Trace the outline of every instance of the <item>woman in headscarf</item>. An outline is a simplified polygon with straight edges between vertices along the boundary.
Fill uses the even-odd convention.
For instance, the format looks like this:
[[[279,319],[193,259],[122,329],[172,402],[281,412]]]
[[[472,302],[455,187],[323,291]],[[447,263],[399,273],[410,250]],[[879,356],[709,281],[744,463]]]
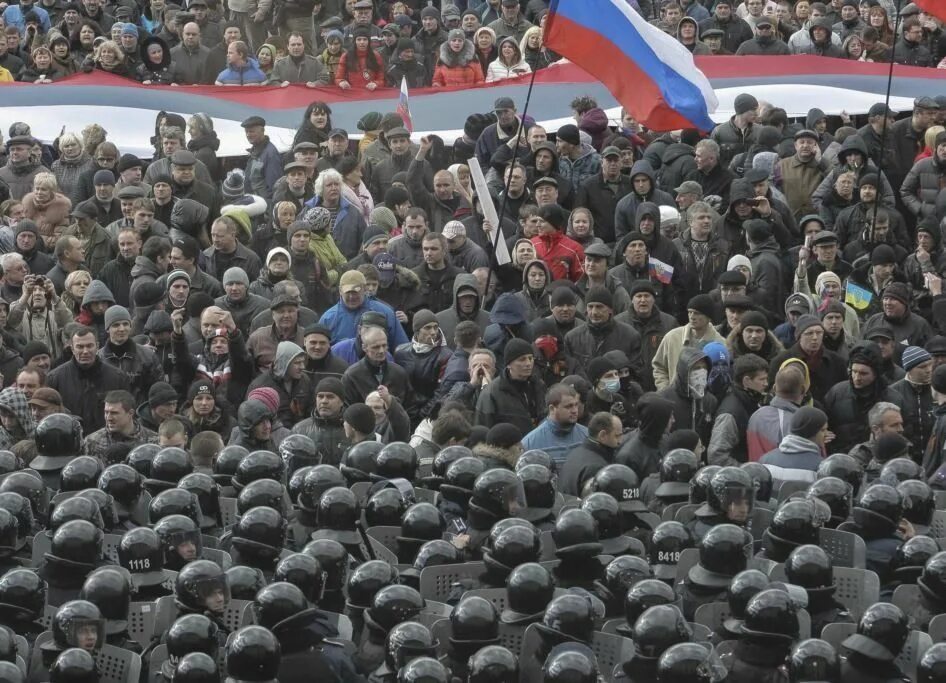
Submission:
[[[216,152],[221,144],[213,126],[213,120],[208,114],[197,112],[187,120],[187,128],[190,139],[187,145],[188,150],[194,153],[198,160],[205,164],[214,182],[221,182],[223,178],[221,167]]]
[[[8,387],[0,392],[0,449],[9,450],[15,444],[23,440],[32,439],[34,435],[35,425],[26,396],[20,389],[13,387]]]

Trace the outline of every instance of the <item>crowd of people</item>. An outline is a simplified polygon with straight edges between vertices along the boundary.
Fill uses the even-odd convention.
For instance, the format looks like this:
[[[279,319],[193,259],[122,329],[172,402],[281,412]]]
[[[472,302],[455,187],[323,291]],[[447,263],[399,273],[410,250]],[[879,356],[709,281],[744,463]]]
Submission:
[[[586,94],[570,102],[575,121],[547,131],[505,96],[469,115],[456,141],[409,133],[399,113],[364,111],[353,140],[323,100],[309,105],[289,150],[277,150],[260,115],[244,119],[247,156],[223,158],[211,115],[159,112],[144,160],[110,141],[105,120],[42,142],[25,121],[7,121],[0,171],[0,682],[10,683],[138,683],[278,682],[412,683],[750,683],[939,683],[946,680],[946,212],[946,96],[930,93],[899,115],[881,102],[855,117],[813,109],[801,120],[745,91],[736,98],[732,117],[712,130],[647,131],[626,111],[615,122]],[[106,70],[153,84],[305,84],[312,87],[464,86],[521,75],[559,60],[541,46],[546,0],[442,3],[319,0],[174,4],[23,2],[2,7],[1,76],[44,84],[80,70]],[[883,0],[631,4],[698,54],[813,54],[935,67],[946,55],[942,23],[915,6]]]

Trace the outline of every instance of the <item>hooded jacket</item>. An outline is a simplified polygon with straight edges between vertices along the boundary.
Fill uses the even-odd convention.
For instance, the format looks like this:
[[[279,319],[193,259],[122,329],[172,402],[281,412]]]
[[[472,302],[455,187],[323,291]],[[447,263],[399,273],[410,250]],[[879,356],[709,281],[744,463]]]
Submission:
[[[662,155],[662,161],[659,173],[659,181],[660,189],[669,194],[674,193],[677,187],[692,173],[697,171],[695,160],[695,149],[690,145],[682,142],[668,145]]]
[[[489,313],[483,310],[476,279],[472,274],[463,273],[456,276],[453,285],[453,301],[452,306],[436,314],[438,323],[448,346],[453,347],[456,326],[462,321],[471,320],[477,324],[482,335],[489,323]],[[462,291],[476,295],[476,305],[474,313],[468,316],[460,312],[458,299]]]
[[[514,295],[522,302],[525,312],[526,321],[530,322],[550,314],[550,301],[549,296],[552,279],[549,268],[542,259],[535,259],[528,262],[522,270],[522,289]],[[528,276],[532,268],[539,268],[545,273],[545,284],[539,292],[531,289],[528,283]]]
[[[655,205],[671,206],[675,208],[675,201],[670,194],[659,189],[655,173],[650,163],[641,159],[633,164],[629,177],[632,183],[635,176],[642,174],[649,178],[651,182],[651,191],[646,195],[640,195],[633,190],[619,201],[615,209],[614,223],[615,229],[615,239],[620,242],[627,234],[636,230],[639,224],[639,208],[642,203],[649,202]],[[658,211],[658,228],[659,232],[659,208]]]
[[[546,413],[545,398],[546,386],[534,374],[524,381],[510,380],[507,369],[503,371],[481,391],[476,404],[475,417],[475,424],[489,428],[500,422],[507,422],[513,424],[524,434],[531,432]]]
[[[531,72],[532,70],[529,64],[524,60],[517,41],[512,37],[506,37],[501,40],[498,46],[499,55],[504,44],[509,44],[513,46],[515,50],[515,56],[513,64],[508,67],[499,56],[489,64],[484,80],[488,83],[517,77]]]
[[[762,456],[759,462],[767,467],[772,475],[774,488],[787,481],[799,481],[809,483],[816,479],[816,472],[822,460],[823,455],[822,448],[809,439],[793,434],[787,434],[781,440],[778,447]]]
[[[615,213],[618,202],[633,192],[633,185],[629,177],[621,173],[615,183],[610,183],[605,181],[603,174],[599,174],[587,180],[578,188],[573,206],[587,208],[592,214],[595,236],[608,244],[615,242]]]
[[[550,233],[540,234],[531,239],[539,259],[544,261],[551,275],[549,281],[563,279],[568,279],[575,283],[583,275],[584,251],[581,245],[565,235],[564,231],[556,230]]]
[[[699,40],[700,33],[697,21],[693,18],[689,16],[684,16],[679,22],[676,29],[675,36],[680,43],[695,56],[704,55],[710,55],[713,53],[708,46]],[[695,30],[694,41],[692,44],[683,43],[681,36],[681,27],[686,22],[691,24]],[[695,5],[702,7],[699,3],[694,2]]]
[[[707,386],[702,397],[694,396],[688,382],[690,372],[698,362],[709,359],[703,351],[694,347],[685,347],[681,350],[676,366],[676,374],[671,384],[657,393],[658,396],[670,402],[673,406],[675,429],[692,429],[699,434],[702,442],[708,444],[710,440],[712,425],[718,402]]]
[[[748,253],[750,260],[752,272],[752,281],[759,293],[760,298],[764,302],[763,309],[770,312],[779,312],[787,296],[788,275],[780,257],[781,249],[775,238],[770,236],[760,244],[752,244]]]
[[[481,66],[475,55],[475,48],[471,41],[465,39],[463,49],[458,53],[454,52],[446,41],[440,45],[438,62],[433,74],[432,83],[433,87],[469,87],[483,83],[485,79]]]
[[[625,323],[617,322],[613,317],[605,323],[597,326],[588,322],[579,325],[565,335],[565,345],[566,355],[576,360],[581,370],[586,371],[591,360],[602,356],[609,351],[622,351],[630,361],[632,377],[635,381],[640,379],[644,373],[643,362],[641,356],[641,336],[633,327]]]
[[[168,85],[179,82],[176,66],[172,63],[169,45],[157,35],[150,35],[139,44],[139,52],[141,61],[136,70],[136,76],[139,81],[149,81],[154,85]],[[156,64],[151,61],[148,55],[148,50],[151,45],[158,45],[163,49],[161,62]]]
[[[880,176],[882,186],[878,194],[884,206],[889,209],[895,209],[896,205],[894,192],[887,177],[887,171],[880,175],[874,162],[870,160],[867,145],[858,135],[852,135],[845,139],[838,154],[838,163],[824,178],[812,196],[812,203],[818,210],[834,191],[834,187],[838,177],[843,172],[854,171],[857,177],[855,187],[865,174],[871,173]],[[861,154],[859,166],[855,169],[845,159],[850,152],[857,152]]]
[[[232,432],[228,445],[241,445],[250,451],[259,450],[269,450],[277,453],[279,445],[289,432],[278,420],[264,403],[257,399],[249,399],[240,404],[237,414],[237,426]],[[270,419],[272,423],[272,429],[269,440],[260,441],[253,436],[253,429],[265,419]]]
[[[10,450],[14,444],[25,439],[33,439],[35,424],[25,395],[21,390],[14,387],[8,387],[0,391],[0,407],[15,416],[19,427],[12,431],[4,426],[0,426],[0,449]]]
[[[276,416],[284,426],[290,427],[311,413],[314,393],[309,376],[305,373],[297,380],[291,380],[286,376],[289,366],[293,359],[300,355],[304,355],[304,351],[297,343],[291,342],[280,342],[276,346],[271,368],[258,376],[250,385],[249,390],[264,387],[271,387],[279,393],[280,403]]]
[[[674,409],[673,403],[662,398],[658,394],[651,393],[643,395],[636,406],[640,421],[638,429],[618,450],[614,457],[614,462],[626,465],[635,471],[642,481],[651,474],[659,471],[661,454],[660,446]]]
[[[935,151],[932,156],[922,159],[915,164],[907,174],[901,187],[900,194],[902,201],[909,211],[919,220],[927,217],[936,215],[936,200],[942,188],[946,183],[946,161],[941,161]]]

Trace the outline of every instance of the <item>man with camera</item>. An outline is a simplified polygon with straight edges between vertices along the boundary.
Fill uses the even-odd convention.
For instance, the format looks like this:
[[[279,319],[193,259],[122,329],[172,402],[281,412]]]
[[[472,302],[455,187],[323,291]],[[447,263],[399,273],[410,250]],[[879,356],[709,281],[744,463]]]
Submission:
[[[44,343],[54,357],[58,357],[62,349],[60,330],[73,319],[72,313],[57,295],[52,281],[44,275],[31,275],[25,277],[21,297],[11,305],[7,326],[19,330],[28,343],[34,341]]]

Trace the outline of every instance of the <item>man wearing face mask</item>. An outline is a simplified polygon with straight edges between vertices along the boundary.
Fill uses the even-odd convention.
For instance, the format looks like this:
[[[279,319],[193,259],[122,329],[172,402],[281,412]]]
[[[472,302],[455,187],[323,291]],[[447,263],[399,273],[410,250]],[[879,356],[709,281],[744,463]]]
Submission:
[[[681,350],[676,367],[676,375],[670,385],[658,392],[658,396],[672,403],[676,429],[691,429],[699,433],[702,443],[709,443],[713,420],[717,406],[717,399],[706,389],[711,364],[708,356],[698,348],[685,347]]]
[[[577,327],[566,335],[565,340],[566,353],[578,360],[581,368],[585,370],[592,359],[600,357],[608,351],[619,350],[625,354],[632,364],[633,379],[639,379],[644,368],[641,359],[641,337],[634,328],[627,324],[614,321],[614,298],[610,290],[604,287],[591,287],[585,296],[585,303],[587,323]]]
[[[924,450],[931,436],[934,420],[934,404],[931,384],[934,366],[933,357],[929,352],[919,346],[908,346],[903,352],[901,361],[903,369],[907,374],[904,378],[890,385],[889,390],[899,398],[895,404],[900,406],[903,420],[903,435],[911,442],[910,457],[917,462],[922,462]]]

